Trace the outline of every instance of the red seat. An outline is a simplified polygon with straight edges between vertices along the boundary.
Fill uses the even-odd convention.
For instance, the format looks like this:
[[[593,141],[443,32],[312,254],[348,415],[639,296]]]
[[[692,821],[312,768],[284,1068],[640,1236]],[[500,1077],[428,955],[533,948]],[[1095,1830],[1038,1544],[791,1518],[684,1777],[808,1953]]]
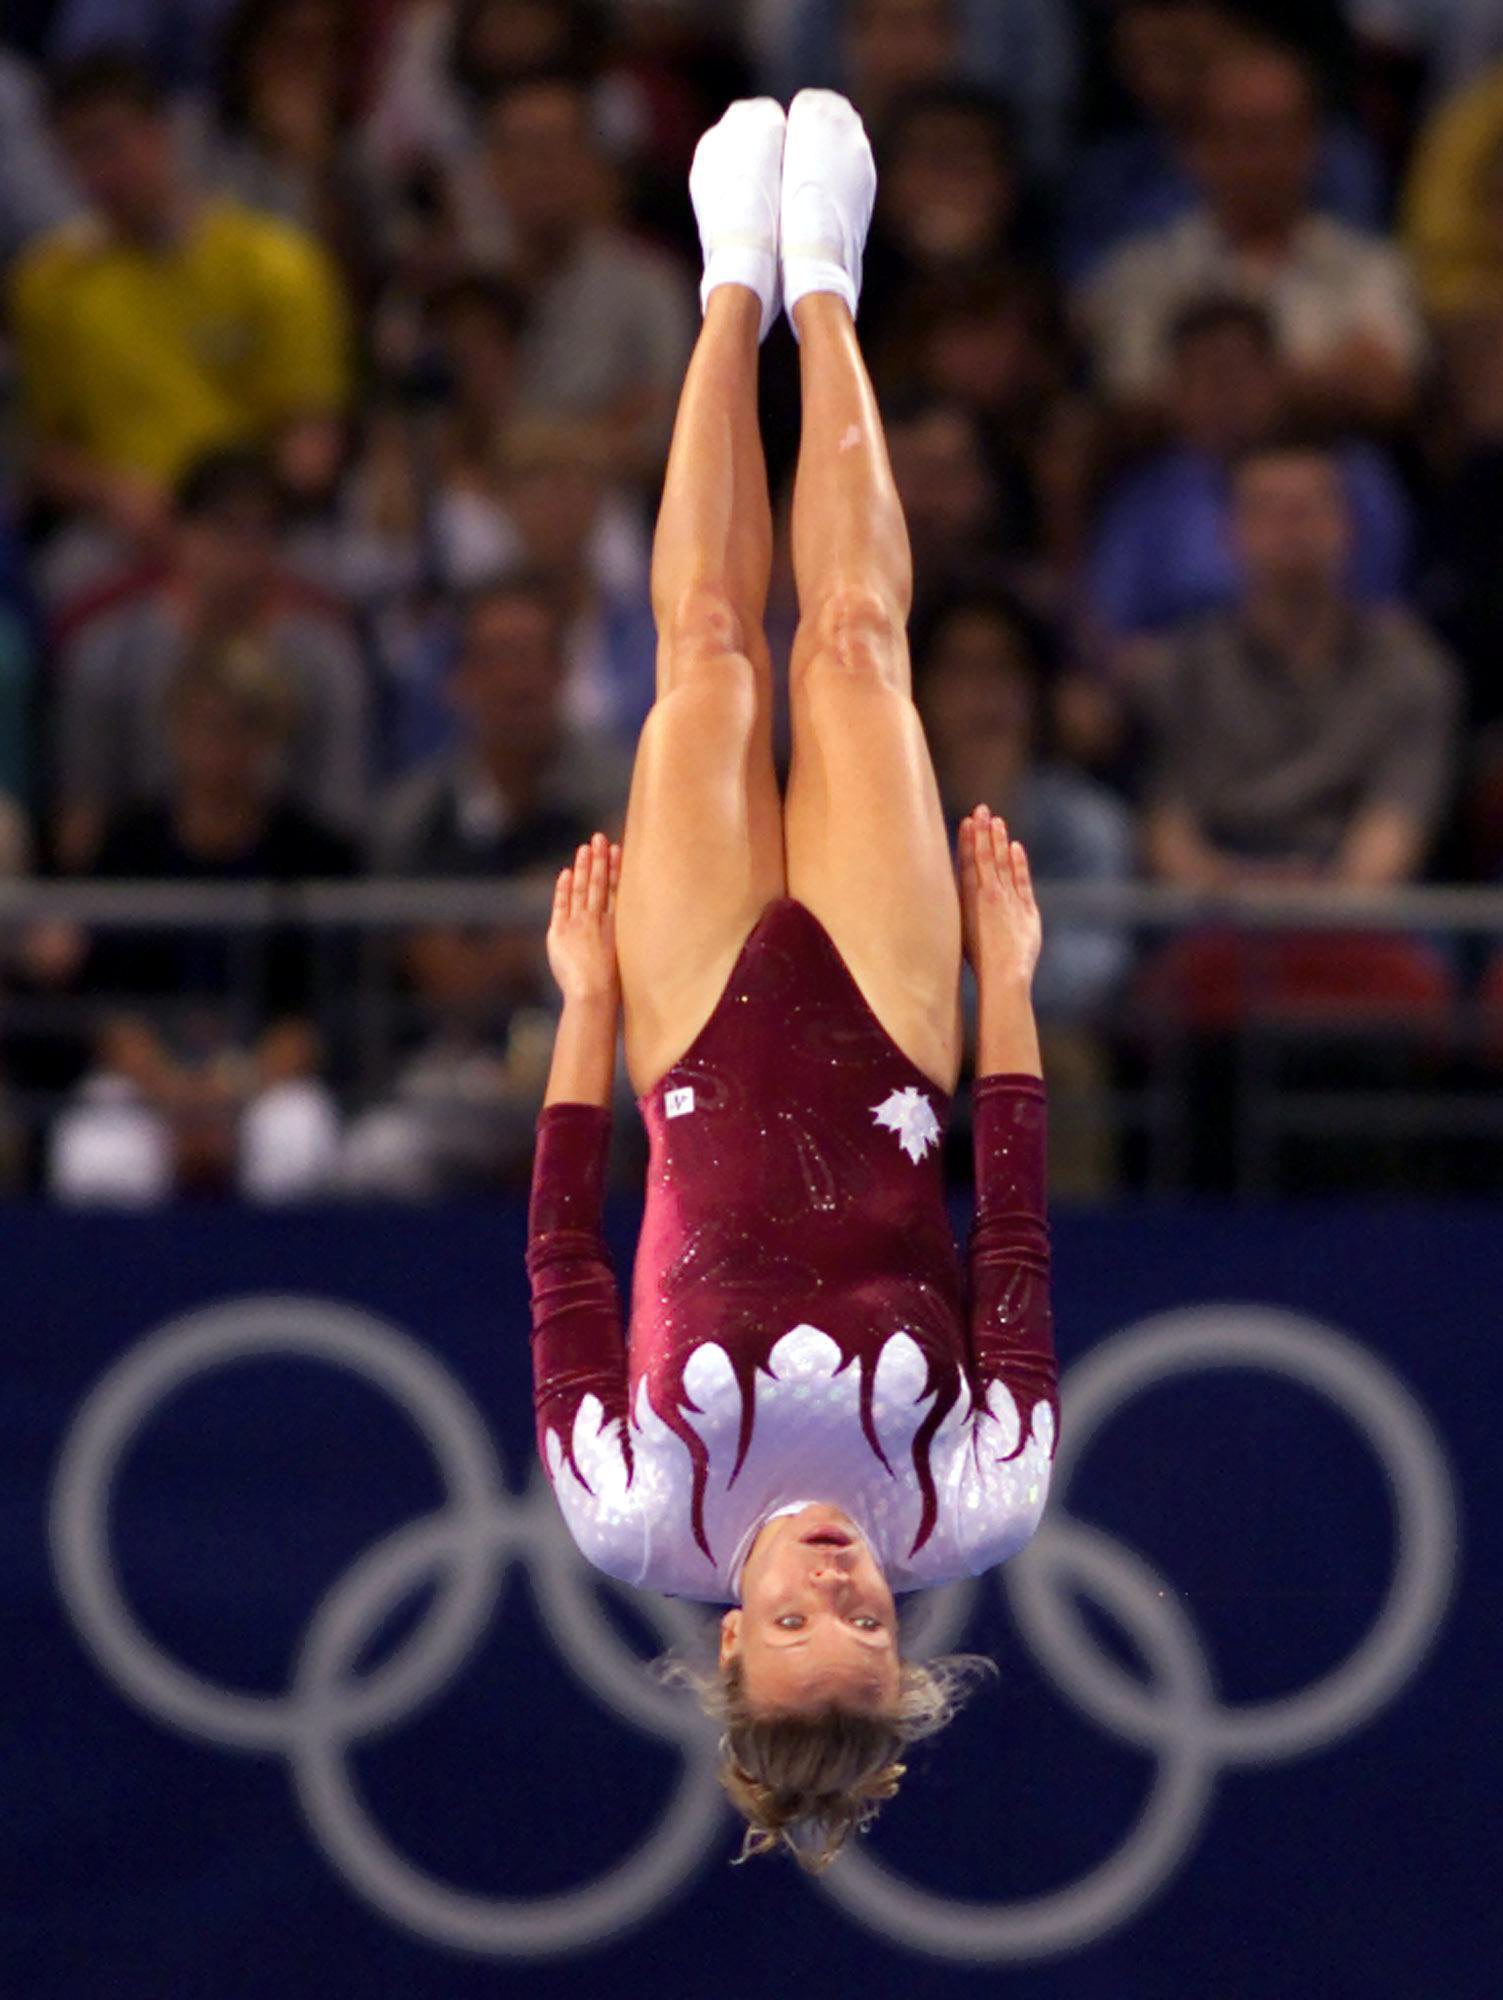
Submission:
[[[1204,930],[1177,937],[1152,956],[1137,979],[1136,997],[1139,1007],[1202,1032],[1225,1032],[1256,1019],[1317,1026],[1409,1024],[1433,1032],[1449,1023],[1454,995],[1453,976],[1434,950],[1407,938],[1382,933]]]

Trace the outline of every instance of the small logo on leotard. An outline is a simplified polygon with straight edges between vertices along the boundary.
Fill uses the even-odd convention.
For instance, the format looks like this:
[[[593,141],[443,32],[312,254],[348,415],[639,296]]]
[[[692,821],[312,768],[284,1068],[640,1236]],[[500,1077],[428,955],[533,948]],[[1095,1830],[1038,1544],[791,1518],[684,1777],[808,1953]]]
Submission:
[[[694,1108],[694,1091],[692,1085],[670,1090],[665,1094],[665,1111],[667,1117],[672,1118],[691,1112]]]
[[[930,1101],[915,1087],[910,1085],[901,1090],[895,1090],[879,1105],[872,1108],[876,1124],[897,1133],[902,1148],[915,1163],[922,1158],[929,1146],[938,1144],[941,1136],[939,1124]]]

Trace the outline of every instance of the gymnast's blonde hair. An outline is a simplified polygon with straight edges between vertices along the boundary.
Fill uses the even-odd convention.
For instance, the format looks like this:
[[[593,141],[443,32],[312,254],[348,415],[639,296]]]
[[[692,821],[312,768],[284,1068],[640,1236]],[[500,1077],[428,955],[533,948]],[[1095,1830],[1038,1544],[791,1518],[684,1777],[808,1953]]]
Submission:
[[[653,1662],[659,1680],[689,1686],[705,1714],[721,1724],[719,1782],[749,1826],[733,1865],[783,1847],[807,1873],[822,1874],[852,1835],[866,1831],[885,1801],[893,1797],[907,1768],[901,1753],[948,1723],[968,1696],[973,1681],[998,1669],[985,1655],[955,1654],[924,1661],[901,1660],[897,1706],[883,1712],[831,1703],[801,1711],[754,1709],[747,1702],[741,1660],[734,1656],[713,1670],[675,1653]]]

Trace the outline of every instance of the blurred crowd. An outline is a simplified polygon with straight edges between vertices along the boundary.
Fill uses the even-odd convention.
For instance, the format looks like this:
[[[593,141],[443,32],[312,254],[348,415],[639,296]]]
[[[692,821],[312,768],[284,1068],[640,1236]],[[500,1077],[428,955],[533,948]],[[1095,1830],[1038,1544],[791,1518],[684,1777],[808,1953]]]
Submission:
[[[620,833],[635,736],[653,696],[650,531],[674,403],[697,324],[698,257],[685,180],[695,138],[733,96],[827,82],[849,92],[873,133],[881,181],[860,317],[915,550],[914,678],[951,824],[980,798],[1008,816],[1044,880],[1391,884],[1503,877],[1503,6],[1479,0],[391,0],[9,0],[0,37],[0,871],[193,884],[357,876],[547,880],[595,826]],[[390,968],[400,1024],[380,1087],[355,1078],[329,1000],[364,975],[289,926],[246,952],[229,932],[13,926],[0,954],[0,1068],[11,1105],[0,1170],[72,1200],[136,1201],[228,1185],[265,1200],[348,1190],[407,1196],[520,1180],[546,1059],[550,997],[540,937],[434,923],[400,939]],[[1090,1084],[1098,1027],[1135,971],[1123,932],[1077,922],[1053,930],[1038,985],[1064,1083]],[[785,525],[799,414],[795,347],[780,328],[764,350],[763,413],[780,535],[769,628],[784,658],[796,616]]]

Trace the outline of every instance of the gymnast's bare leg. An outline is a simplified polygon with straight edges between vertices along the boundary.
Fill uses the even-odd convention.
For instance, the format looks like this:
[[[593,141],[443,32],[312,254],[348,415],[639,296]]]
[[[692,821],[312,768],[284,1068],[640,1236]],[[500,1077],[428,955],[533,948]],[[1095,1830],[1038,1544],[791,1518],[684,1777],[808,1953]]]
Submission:
[[[802,92],[789,110],[781,201],[784,286],[801,346],[802,430],[794,496],[793,549],[801,618],[790,666],[792,758],[783,809],[788,890],[822,920],[879,1020],[908,1057],[946,1092],[953,1092],[961,1063],[961,910],[937,784],[911,691],[906,625],[913,590],[909,545],[872,389],[857,341],[852,313],[874,177],[861,121],[846,101],[826,91]]]
[[[658,636],[656,699],[639,741],[626,817],[616,919],[627,1070],[635,1094],[644,1095],[685,1051],[713,1010],[747,934],[768,901],[786,892],[781,807],[772,751],[771,667],[762,627],[771,566],[772,522],[757,411],[758,339],[771,318],[767,279],[775,284],[777,175],[782,146],[782,108],[760,99],[734,108],[702,144],[701,158],[747,184],[749,200],[771,183],[766,247],[748,252],[741,227],[736,248],[711,254],[706,276],[746,258],[748,283],[722,282],[707,291],[705,317],[679,403],[654,543],[652,589]],[[704,231],[703,181],[695,200]],[[742,221],[763,226],[760,209]]]

